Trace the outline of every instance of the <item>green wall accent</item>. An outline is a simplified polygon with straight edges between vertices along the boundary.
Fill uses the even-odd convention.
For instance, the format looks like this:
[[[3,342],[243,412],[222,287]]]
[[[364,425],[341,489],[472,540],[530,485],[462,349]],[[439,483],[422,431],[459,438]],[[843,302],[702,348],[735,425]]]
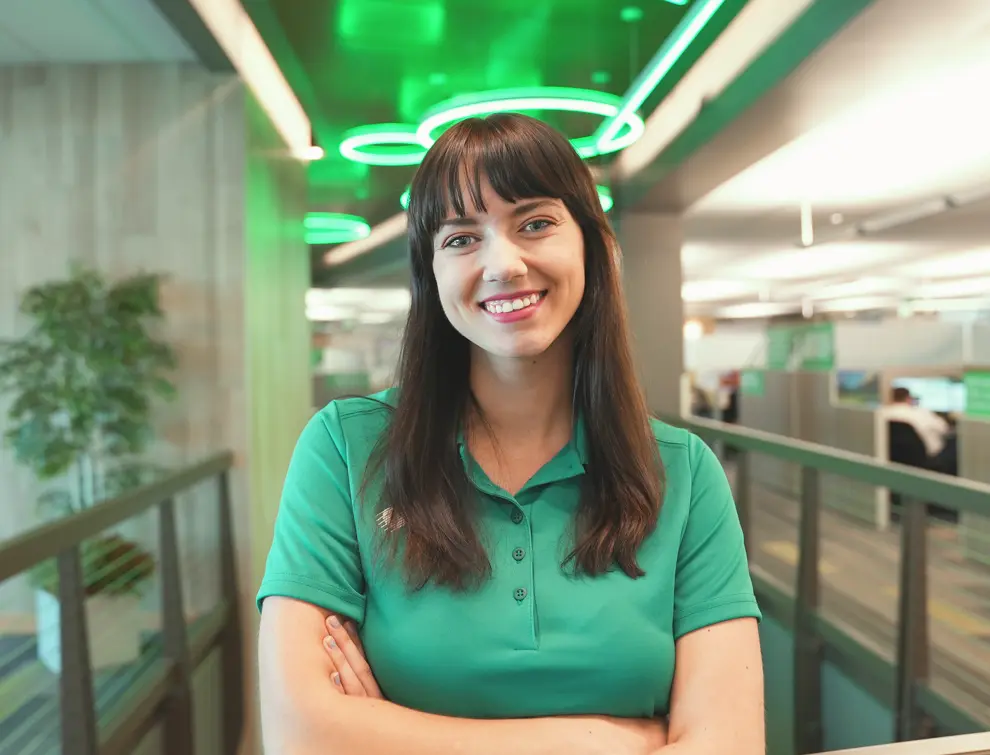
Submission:
[[[965,373],[964,380],[966,391],[966,415],[971,417],[990,418],[990,370],[970,370]]]
[[[835,333],[834,324],[830,322],[817,322],[815,323],[781,325],[771,326],[767,332],[767,369],[785,371],[792,369],[807,371],[828,371],[835,368]]]
[[[259,582],[272,538],[272,529],[287,465],[300,431],[312,413],[311,329],[304,312],[305,293],[310,283],[310,254],[303,235],[303,219],[307,210],[306,168],[302,163],[282,157],[285,147],[263,110],[250,94],[246,92],[247,150],[245,170],[245,246],[244,273],[245,343],[247,376],[248,430],[247,471],[249,478],[248,500],[251,526],[251,559],[254,584],[242,586],[249,593]]]
[[[740,378],[740,392],[744,395],[748,395],[760,397],[765,396],[765,375],[764,370],[758,369],[747,369],[742,371]]]

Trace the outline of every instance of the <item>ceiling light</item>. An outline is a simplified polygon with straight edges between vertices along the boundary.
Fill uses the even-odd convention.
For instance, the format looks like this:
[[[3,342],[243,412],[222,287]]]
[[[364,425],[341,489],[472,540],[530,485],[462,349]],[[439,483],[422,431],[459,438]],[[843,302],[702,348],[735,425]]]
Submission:
[[[816,309],[821,312],[856,312],[886,309],[897,309],[901,300],[895,297],[850,297],[846,298],[823,301],[816,304]]]
[[[621,106],[614,115],[603,123],[595,133],[593,141],[601,154],[617,151],[610,148],[611,143],[618,139],[626,119],[640,109],[647,99],[722,5],[725,0],[697,0],[633,83],[623,99]]]
[[[724,267],[724,272],[734,278],[744,278],[765,281],[816,279],[829,275],[847,273],[851,271],[888,263],[894,264],[904,257],[904,244],[864,243],[831,243],[813,247],[770,253]]]
[[[192,6],[226,54],[239,76],[251,91],[294,156],[299,159],[306,159],[312,140],[312,125],[257,28],[239,0],[189,0],[188,4]]]
[[[361,126],[348,130],[339,146],[340,154],[351,161],[378,166],[400,166],[419,165],[427,151],[418,140],[416,126],[407,124],[386,123]]]
[[[701,338],[704,334],[704,325],[698,320],[693,319],[686,321],[683,327],[683,337],[687,340],[693,341]]]
[[[800,305],[792,303],[749,302],[749,303],[728,306],[717,310],[716,317],[727,319],[765,318],[797,313],[801,311]]]
[[[358,216],[339,213],[329,213],[317,212],[308,214],[304,220],[305,238],[307,244],[314,245],[339,244],[366,238],[370,235],[371,229],[368,223],[362,218]]]
[[[306,319],[312,322],[336,322],[350,320],[355,318],[357,313],[354,309],[329,306],[315,306],[306,308]]]
[[[929,299],[908,302],[907,308],[910,312],[917,313],[948,312],[971,312],[990,311],[990,297],[975,297],[971,298]]]
[[[935,279],[958,278],[975,275],[990,275],[990,248],[982,248],[965,252],[945,255],[940,255],[927,259],[898,266],[898,273],[908,278],[923,279]]]
[[[687,282],[682,285],[682,297],[683,301],[692,303],[717,301],[736,298],[754,294],[754,283],[740,280],[696,280]]]
[[[488,91],[455,97],[439,104],[426,113],[417,130],[418,141],[426,148],[432,145],[443,128],[463,119],[504,112],[558,111],[584,113],[602,116],[616,121],[615,136],[606,144],[599,146],[594,135],[571,139],[572,145],[583,159],[618,151],[635,142],[642,134],[645,127],[642,118],[631,109],[619,115],[624,100],[614,94],[590,89],[562,87],[526,87],[514,89]]]
[[[974,296],[990,296],[990,277],[973,277],[957,280],[926,284],[916,288],[914,292],[916,296],[932,299]]]
[[[368,311],[381,311],[395,313],[404,313],[411,307],[411,291],[406,288],[364,288],[337,287],[333,288],[311,288],[305,294],[306,309],[320,307],[359,308]]]
[[[307,148],[298,156],[300,160],[307,161],[317,161],[322,159],[325,155],[323,148],[313,145]]]
[[[804,295],[813,300],[838,299],[885,293],[895,293],[904,289],[905,280],[895,278],[865,277],[859,279],[845,282],[825,285]],[[804,286],[801,290],[805,290],[808,286]]]
[[[598,194],[601,206],[604,212],[609,212],[613,206],[613,200],[610,188],[605,186],[600,185],[596,187]]]
[[[627,23],[635,23],[641,20],[643,16],[643,12],[641,8],[634,6],[628,6],[621,9],[620,14],[620,19]]]

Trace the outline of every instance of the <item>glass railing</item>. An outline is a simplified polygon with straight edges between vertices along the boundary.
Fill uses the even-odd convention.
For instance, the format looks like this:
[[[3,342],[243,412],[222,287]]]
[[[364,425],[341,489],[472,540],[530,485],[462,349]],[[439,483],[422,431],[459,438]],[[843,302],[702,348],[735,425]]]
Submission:
[[[228,478],[233,455],[225,452],[159,481],[38,528],[0,545],[0,755],[122,755],[139,751],[189,755],[236,755],[243,727],[243,666]]]
[[[786,653],[791,673],[776,701],[787,702],[787,712],[768,702],[768,720],[786,741],[786,750],[797,754],[990,730],[990,571],[952,548],[950,527],[927,513],[935,508],[990,516],[990,485],[893,464],[820,445],[714,421],[673,416],[662,419],[696,432],[720,452],[733,485],[749,553],[755,590],[764,612],[782,628],[779,638],[787,642],[787,651],[765,645],[765,653]],[[899,521],[888,531],[873,530],[827,505],[831,486],[858,484],[888,489],[900,497]],[[798,494],[768,488],[754,472],[767,459],[794,466],[799,479]],[[830,736],[827,727],[855,729],[865,721],[872,731]],[[850,714],[862,714],[861,722],[849,722]]]
[[[952,737],[946,737],[851,750],[833,751],[828,755],[990,755],[990,733]]]

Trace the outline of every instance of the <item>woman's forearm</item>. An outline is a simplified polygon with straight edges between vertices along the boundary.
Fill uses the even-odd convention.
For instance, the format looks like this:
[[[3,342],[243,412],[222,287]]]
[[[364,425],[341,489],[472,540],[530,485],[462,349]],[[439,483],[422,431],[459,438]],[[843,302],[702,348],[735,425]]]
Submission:
[[[263,737],[266,755],[506,755],[650,755],[662,745],[667,735],[663,722],[608,718],[599,716],[495,720],[465,719],[422,713],[380,699],[342,694],[330,681],[335,670],[322,645],[324,617],[305,604],[270,598],[264,607],[259,643],[259,687]]]
[[[506,755],[646,755],[654,751],[647,722],[622,722],[602,717],[574,717],[492,720],[465,719],[422,713],[386,701],[337,695],[332,701],[299,711],[294,722],[282,721],[279,727],[285,739],[281,744],[270,741],[265,751],[270,755],[435,755]]]

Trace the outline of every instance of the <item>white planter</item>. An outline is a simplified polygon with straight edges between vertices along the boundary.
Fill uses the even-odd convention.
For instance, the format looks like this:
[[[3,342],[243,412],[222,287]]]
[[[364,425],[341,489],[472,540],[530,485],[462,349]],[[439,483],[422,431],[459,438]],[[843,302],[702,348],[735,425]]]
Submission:
[[[85,606],[91,665],[94,670],[117,666],[132,662],[139,658],[141,649],[140,598],[135,596],[111,596],[97,595],[86,599]],[[57,674],[61,672],[61,638],[60,607],[57,597],[43,590],[36,590],[37,634],[38,658],[48,669]]]

